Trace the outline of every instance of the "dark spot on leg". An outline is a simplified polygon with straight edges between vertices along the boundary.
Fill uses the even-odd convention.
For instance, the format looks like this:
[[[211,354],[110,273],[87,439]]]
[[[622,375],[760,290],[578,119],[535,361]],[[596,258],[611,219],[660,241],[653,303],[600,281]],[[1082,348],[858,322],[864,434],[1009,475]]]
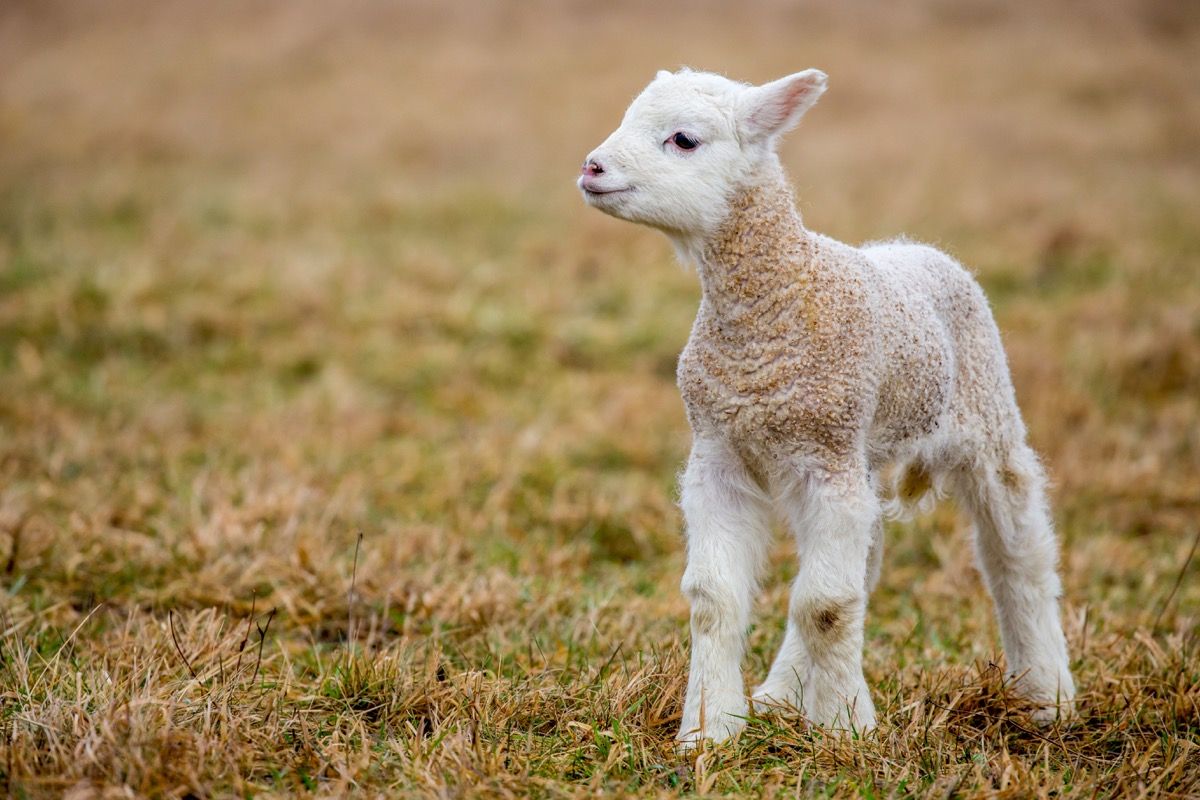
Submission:
[[[837,641],[847,635],[856,616],[856,609],[862,601],[859,597],[846,597],[835,599],[815,599],[796,612],[796,621],[802,628],[806,636],[812,637],[823,642]]]
[[[843,625],[845,617],[845,603],[834,602],[820,608],[813,614],[813,623],[817,632],[827,636],[836,634]]]
[[[714,632],[718,625],[720,614],[720,606],[716,597],[704,588],[695,587],[686,593],[690,602],[690,619],[693,632],[699,634],[710,634]]]
[[[838,609],[834,607],[826,607],[817,612],[815,616],[816,629],[822,633],[827,633],[833,629],[837,624],[839,620],[839,616]]]
[[[696,633],[709,634],[715,630],[717,619],[711,608],[706,606],[693,607],[690,615],[692,627]]]

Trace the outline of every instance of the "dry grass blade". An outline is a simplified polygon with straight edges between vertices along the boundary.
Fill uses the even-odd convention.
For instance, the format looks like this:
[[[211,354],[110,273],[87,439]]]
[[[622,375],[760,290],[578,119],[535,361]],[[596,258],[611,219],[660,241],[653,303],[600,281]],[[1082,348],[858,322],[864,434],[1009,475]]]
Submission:
[[[354,616],[355,593],[357,581],[357,575],[359,554],[363,538],[361,530],[356,537],[352,566],[352,579],[347,594],[347,627],[346,638],[347,652],[349,652],[355,641]]]
[[[190,661],[184,652],[177,637],[174,625],[174,610],[168,610],[168,623],[172,641],[176,651],[193,679],[199,682],[199,679]]]
[[[25,512],[19,516],[15,522],[11,525],[10,532],[11,541],[8,559],[5,564],[4,573],[7,575],[12,575],[15,569],[19,553],[20,547],[21,536],[29,516],[29,512]]]
[[[1170,590],[1163,600],[1154,620],[1152,628],[1157,630],[1162,617],[1174,599],[1191,564],[1200,543],[1200,528],[1198,528],[1193,538],[1192,545],[1177,574]]]
[[[261,625],[256,625],[259,636],[259,641],[254,671],[251,680],[251,684],[254,684],[257,680],[262,661],[263,649],[265,642],[265,637],[276,614],[276,609],[271,609],[267,616],[265,624]]]

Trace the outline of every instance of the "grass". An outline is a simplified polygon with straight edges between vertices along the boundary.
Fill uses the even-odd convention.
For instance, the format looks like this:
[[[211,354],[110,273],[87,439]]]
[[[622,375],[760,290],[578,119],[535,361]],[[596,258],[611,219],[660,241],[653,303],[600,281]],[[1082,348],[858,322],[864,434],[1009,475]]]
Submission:
[[[442,5],[174,3],[7,3],[0,16],[0,781],[11,796],[679,796],[1194,796],[1200,789],[1200,401],[1200,90],[1193,75],[1200,23],[1184,5],[1104,3],[1086,16],[1030,3],[804,8],[763,0],[736,16],[701,6]],[[1064,617],[1080,693],[1079,719],[1044,731],[1031,727],[1001,678],[998,638],[961,518],[949,506],[890,530],[883,582],[872,600],[865,663],[882,724],[869,736],[835,737],[785,718],[754,719],[737,742],[685,759],[672,749],[685,673],[687,610],[676,588],[683,567],[674,481],[690,442],[672,375],[699,293],[658,236],[583,210],[569,181],[653,70],[682,62],[760,81],[813,64],[832,74],[831,92],[784,146],[811,227],[854,241],[905,233],[946,246],[974,268],[993,299],[1032,437],[1055,481],[1054,504],[1063,545]],[[781,637],[790,552],[780,541],[745,665],[750,681],[762,676]]]

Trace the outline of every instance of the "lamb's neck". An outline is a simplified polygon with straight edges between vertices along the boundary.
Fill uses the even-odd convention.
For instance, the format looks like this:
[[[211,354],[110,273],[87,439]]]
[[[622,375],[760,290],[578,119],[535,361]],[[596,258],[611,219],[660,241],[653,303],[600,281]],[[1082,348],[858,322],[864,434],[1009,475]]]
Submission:
[[[730,201],[730,215],[705,243],[696,260],[705,301],[713,312],[731,322],[761,313],[764,305],[796,300],[795,294],[804,290],[803,274],[809,267],[810,235],[804,228],[790,188],[781,170],[773,170],[739,192]]]

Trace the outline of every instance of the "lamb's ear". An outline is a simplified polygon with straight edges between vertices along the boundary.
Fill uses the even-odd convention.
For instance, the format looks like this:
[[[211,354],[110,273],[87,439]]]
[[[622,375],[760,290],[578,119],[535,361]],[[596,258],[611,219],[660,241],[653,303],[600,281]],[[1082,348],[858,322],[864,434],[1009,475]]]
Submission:
[[[739,103],[739,125],[745,137],[752,141],[761,141],[785,132],[797,124],[805,112],[815,104],[828,85],[826,73],[816,69],[808,69],[763,85],[746,89]]]

